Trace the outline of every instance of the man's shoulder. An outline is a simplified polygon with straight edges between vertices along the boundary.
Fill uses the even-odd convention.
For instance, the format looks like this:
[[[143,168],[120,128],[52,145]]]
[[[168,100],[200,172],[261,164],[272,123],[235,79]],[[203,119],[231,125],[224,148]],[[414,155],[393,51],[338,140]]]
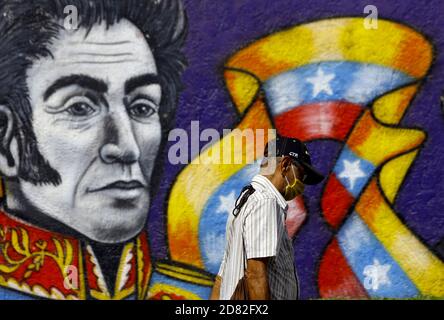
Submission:
[[[253,211],[257,211],[259,209],[263,206],[277,205],[277,201],[275,197],[271,194],[265,191],[265,192],[261,190],[256,190],[249,198],[246,202],[245,205],[245,211],[249,212]]]
[[[267,202],[270,201],[277,201],[275,196],[269,192],[265,190],[256,190],[250,198],[252,198],[248,200],[250,201],[252,200],[256,202],[261,201]]]
[[[256,184],[252,184],[252,185],[255,190],[255,191],[252,196],[253,200],[258,201],[264,200],[265,201],[276,201],[276,197],[266,188],[263,187]]]
[[[259,200],[266,200],[270,199],[276,200],[276,196],[270,188],[274,188],[269,180],[265,177],[261,175],[256,175],[252,180],[251,185],[255,190],[256,199]]]

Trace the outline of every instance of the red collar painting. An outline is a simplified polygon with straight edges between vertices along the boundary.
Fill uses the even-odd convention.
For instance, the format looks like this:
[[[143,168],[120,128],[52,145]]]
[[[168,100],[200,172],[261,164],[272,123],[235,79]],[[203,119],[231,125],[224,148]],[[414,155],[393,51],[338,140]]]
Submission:
[[[144,232],[134,241],[126,244],[123,248],[117,273],[114,293],[110,292],[91,246],[76,239],[35,227],[11,217],[7,213],[0,211],[0,286],[15,290],[35,296],[52,299],[123,299],[133,296],[138,299],[143,299],[147,298],[148,285],[152,270],[146,233]]]

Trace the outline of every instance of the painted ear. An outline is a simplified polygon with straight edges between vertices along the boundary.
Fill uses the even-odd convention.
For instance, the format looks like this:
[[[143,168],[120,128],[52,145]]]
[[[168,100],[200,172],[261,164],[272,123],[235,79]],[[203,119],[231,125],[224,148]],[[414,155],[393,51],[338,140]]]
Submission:
[[[18,171],[17,165],[18,161],[13,156],[17,154],[16,147],[14,152],[13,148],[14,146],[13,143],[13,136],[14,124],[15,120],[10,108],[4,105],[0,105],[0,173],[4,176],[12,177],[17,175]]]

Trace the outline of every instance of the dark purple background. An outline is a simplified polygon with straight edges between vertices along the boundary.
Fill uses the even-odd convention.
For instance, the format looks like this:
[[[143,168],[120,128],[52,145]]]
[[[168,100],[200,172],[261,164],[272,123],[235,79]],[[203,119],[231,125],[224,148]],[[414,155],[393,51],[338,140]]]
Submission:
[[[185,0],[189,21],[189,34],[185,51],[189,60],[189,67],[184,77],[186,88],[181,97],[177,117],[177,127],[189,130],[191,121],[200,120],[200,129],[215,128],[222,132],[222,128],[233,128],[238,120],[223,82],[222,67],[225,60],[232,54],[254,40],[285,27],[328,17],[364,16],[364,7],[369,4],[377,6],[380,17],[401,22],[417,29],[432,41],[436,48],[434,65],[422,88],[402,122],[402,126],[423,128],[428,134],[428,138],[417,160],[414,164],[397,198],[396,209],[409,227],[431,247],[435,246],[444,235],[444,185],[442,181],[444,177],[444,123],[439,101],[444,85],[444,0],[438,0],[367,0],[363,1],[351,0],[235,0],[212,1]],[[296,264],[301,282],[301,298],[317,298],[318,294],[316,281],[317,265],[323,250],[332,235],[319,213],[319,199],[322,185],[308,190],[308,204],[311,214],[296,238],[295,243]],[[166,243],[165,206],[168,191],[183,166],[173,166],[165,162],[164,176],[150,214],[149,231],[154,257],[165,258],[169,255]],[[340,146],[332,142],[317,142],[309,146],[315,162],[320,165],[323,172],[329,172]]]

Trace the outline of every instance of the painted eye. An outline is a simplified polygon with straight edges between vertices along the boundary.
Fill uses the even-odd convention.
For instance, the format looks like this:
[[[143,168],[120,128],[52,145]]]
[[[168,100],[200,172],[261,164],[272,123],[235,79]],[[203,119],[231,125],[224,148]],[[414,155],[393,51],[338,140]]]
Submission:
[[[82,102],[79,102],[75,103],[65,110],[71,115],[77,117],[85,117],[89,116],[94,113],[95,110],[89,104]]]
[[[152,116],[156,111],[156,109],[147,103],[137,102],[137,103],[131,106],[128,110],[130,115],[135,118],[148,118]]]

